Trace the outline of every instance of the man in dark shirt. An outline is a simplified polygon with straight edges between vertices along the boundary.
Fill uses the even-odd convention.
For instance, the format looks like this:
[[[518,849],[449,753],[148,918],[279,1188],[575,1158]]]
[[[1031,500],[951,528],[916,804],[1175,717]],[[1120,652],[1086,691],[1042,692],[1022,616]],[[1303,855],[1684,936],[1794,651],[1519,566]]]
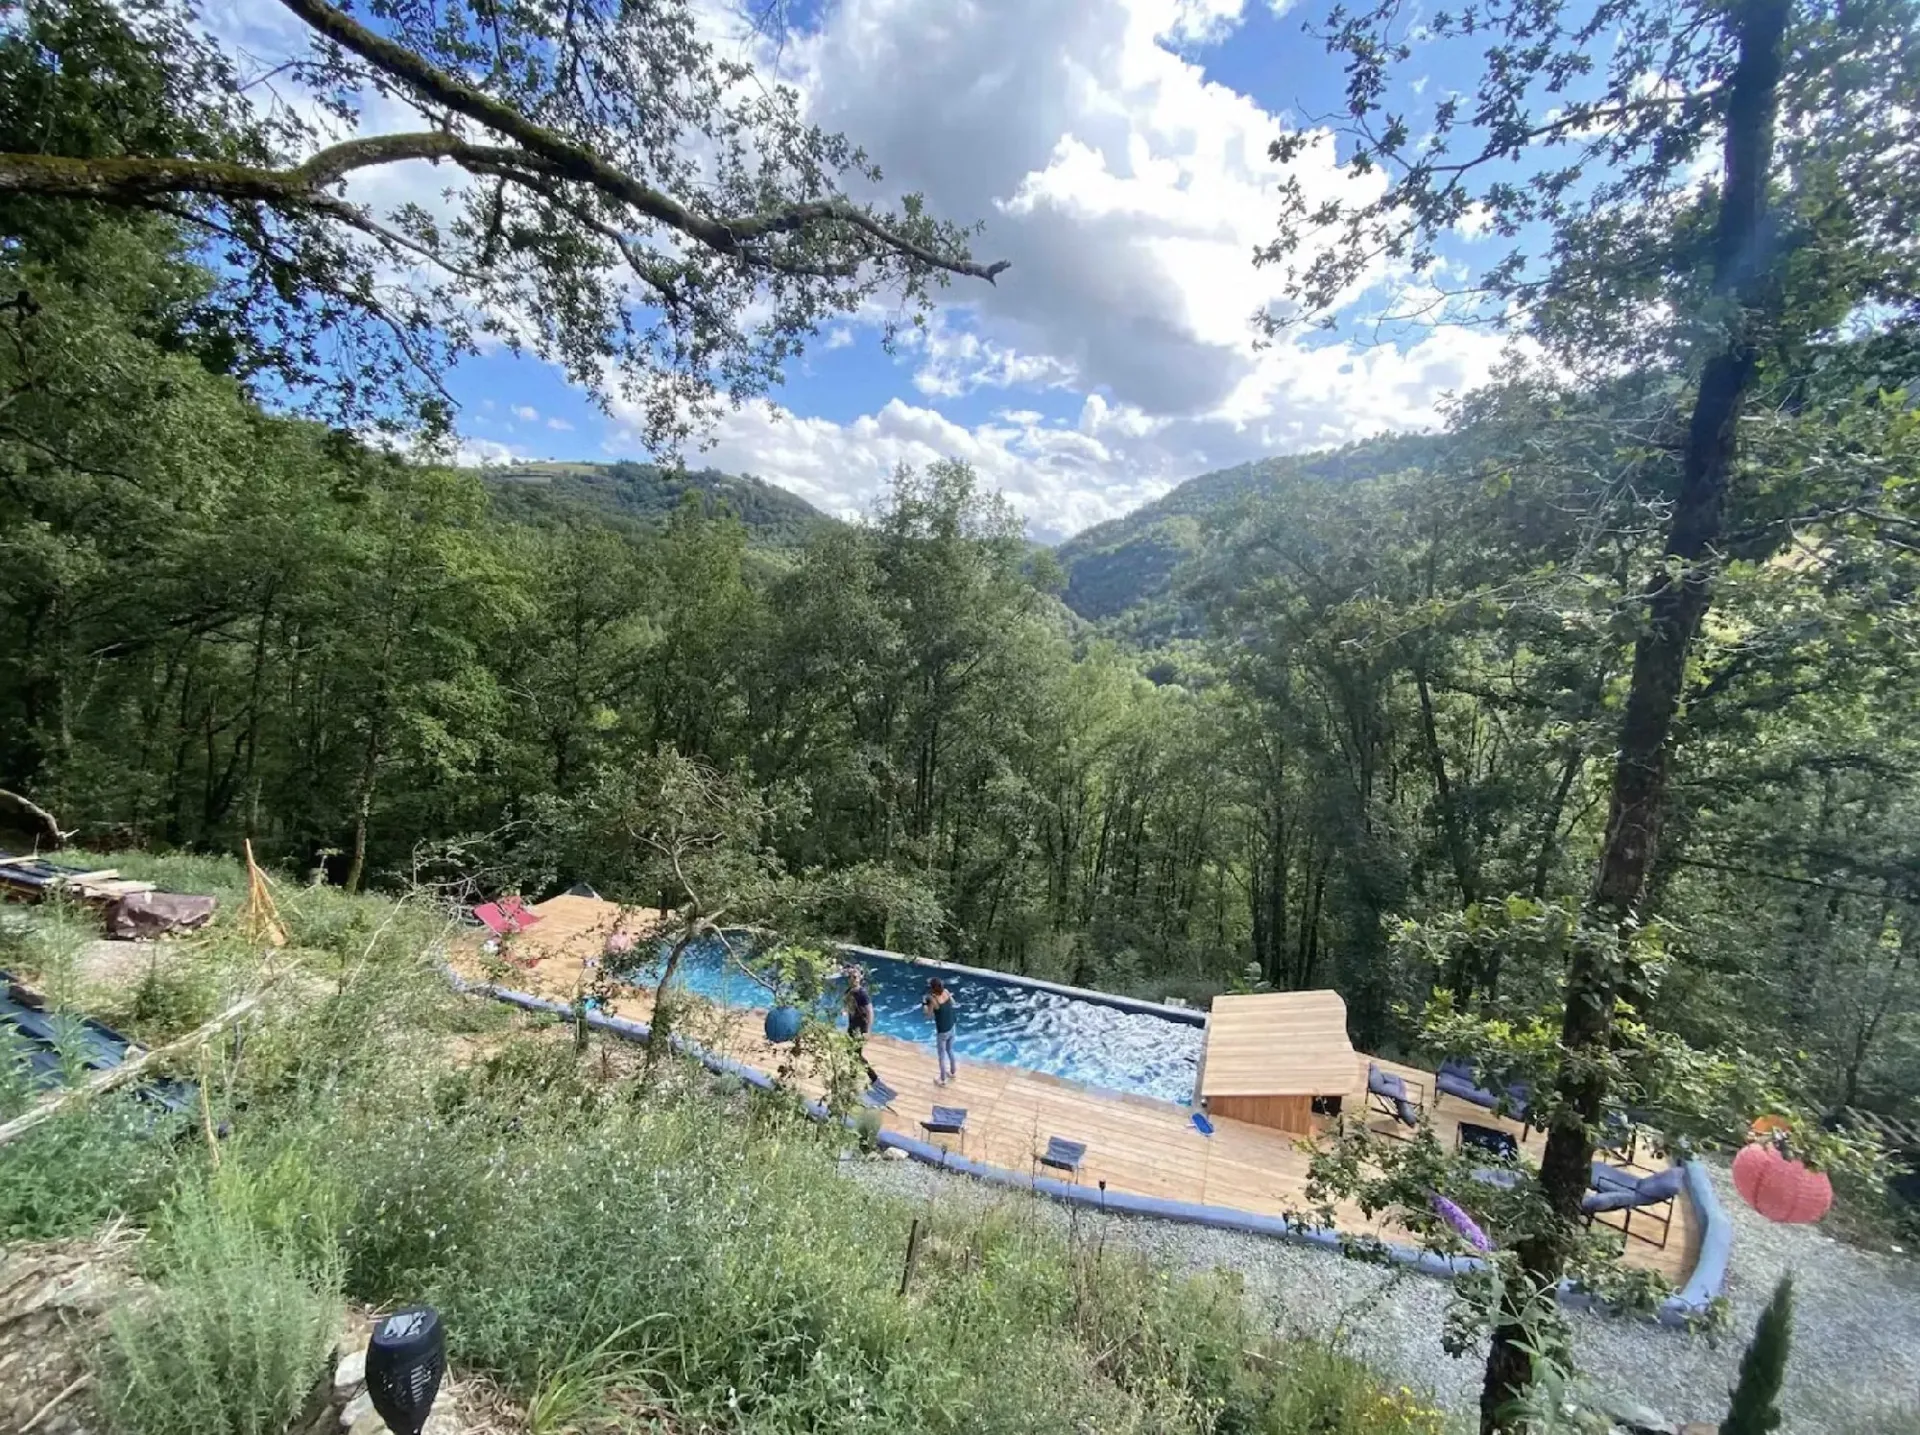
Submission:
[[[857,967],[848,967],[847,972],[848,987],[844,1001],[848,1033],[853,1042],[856,1056],[867,1075],[870,1083],[878,1083],[879,1075],[864,1056],[864,1042],[872,1027],[873,1011],[871,997],[866,987],[864,971]]]

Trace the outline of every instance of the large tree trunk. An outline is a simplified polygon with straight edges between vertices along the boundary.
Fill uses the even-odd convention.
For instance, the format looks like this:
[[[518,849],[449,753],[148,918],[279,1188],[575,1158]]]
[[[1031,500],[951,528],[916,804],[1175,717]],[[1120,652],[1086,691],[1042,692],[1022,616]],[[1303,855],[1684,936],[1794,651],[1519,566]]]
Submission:
[[[1766,198],[1772,163],[1783,40],[1791,0],[1747,0],[1732,12],[1740,51],[1729,89],[1721,206],[1713,236],[1713,298],[1735,301],[1729,332],[1705,361],[1683,451],[1680,489],[1670,518],[1665,563],[1644,591],[1648,622],[1638,641],[1619,745],[1609,818],[1589,910],[1598,922],[1625,925],[1637,915],[1656,848],[1668,773],[1669,748],[1689,653],[1711,600],[1715,550],[1721,532],[1739,415],[1758,366],[1755,318],[1760,282],[1768,268]],[[1599,1063],[1568,1061],[1540,1170],[1543,1191],[1558,1219],[1515,1248],[1526,1275],[1541,1288],[1559,1279],[1575,1233],[1606,1092]],[[1611,1041],[1615,999],[1632,974],[1619,971],[1609,948],[1577,942],[1570,962],[1561,1044],[1568,1055],[1604,1050]],[[1531,1373],[1520,1310],[1509,1300],[1494,1330],[1480,1405],[1482,1431],[1500,1430]]]

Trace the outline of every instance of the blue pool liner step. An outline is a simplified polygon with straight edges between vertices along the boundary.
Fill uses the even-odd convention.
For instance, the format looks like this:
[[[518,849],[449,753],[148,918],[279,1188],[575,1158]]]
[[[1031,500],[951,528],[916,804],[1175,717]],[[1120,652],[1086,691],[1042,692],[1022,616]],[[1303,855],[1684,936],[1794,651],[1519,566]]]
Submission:
[[[1137,1215],[1290,1240],[1340,1254],[1350,1254],[1349,1241],[1333,1229],[1233,1208],[1103,1190],[987,1164],[925,1141],[883,1130],[877,1138],[880,1148],[901,1150],[909,1159],[999,1185],[1106,1212]],[[1724,1289],[1732,1232],[1704,1166],[1692,1159],[1685,1162],[1686,1186],[1702,1225],[1699,1257],[1686,1283],[1657,1309],[1654,1319],[1664,1327],[1688,1327],[1705,1318]],[[1479,1257],[1449,1256],[1384,1241],[1374,1248],[1381,1259],[1433,1276],[1451,1278],[1481,1270],[1487,1263]],[[780,1089],[770,1076],[672,1034],[669,1048],[701,1063],[708,1070],[770,1093]],[[566,1005],[516,991],[469,982],[443,963],[441,972],[457,991],[481,994],[526,1009],[572,1020],[573,1012]],[[644,1045],[651,1037],[645,1023],[587,1012],[589,1026]],[[1594,1309],[1603,1304],[1597,1297],[1563,1280],[1558,1293],[1561,1303],[1571,1309]],[[801,1105],[812,1119],[826,1124],[836,1120],[822,1103],[802,1097]],[[842,1117],[840,1124],[852,1130],[852,1120]]]

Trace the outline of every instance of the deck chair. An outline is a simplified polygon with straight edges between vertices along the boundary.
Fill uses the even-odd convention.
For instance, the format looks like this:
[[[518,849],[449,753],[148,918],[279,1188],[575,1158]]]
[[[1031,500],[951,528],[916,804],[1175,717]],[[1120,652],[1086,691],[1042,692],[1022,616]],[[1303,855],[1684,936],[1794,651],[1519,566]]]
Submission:
[[[875,1079],[870,1085],[862,1097],[865,1105],[878,1109],[886,1109],[891,1107],[898,1097],[898,1093],[883,1081]]]
[[[1618,1159],[1621,1166],[1635,1165],[1639,1135],[1639,1126],[1626,1111],[1613,1107],[1604,1113],[1602,1125],[1596,1144],[1600,1150]]]
[[[1479,1077],[1469,1062],[1452,1058],[1441,1065],[1436,1075],[1436,1091],[1490,1111],[1500,1111],[1504,1103],[1504,1113],[1528,1125],[1530,1089],[1526,1083],[1517,1082],[1510,1084],[1504,1097],[1479,1085]]]
[[[1419,1104],[1409,1095],[1409,1082],[1399,1074],[1381,1071],[1375,1063],[1369,1063],[1367,1084],[1368,1112],[1391,1116],[1398,1124],[1408,1127],[1417,1127],[1419,1123]],[[1399,1139],[1408,1139],[1396,1130],[1389,1130],[1381,1133]]]
[[[1458,1124],[1456,1135],[1456,1150],[1470,1146],[1509,1161],[1518,1160],[1519,1144],[1514,1135],[1502,1129],[1463,1121]]]
[[[930,1117],[920,1122],[923,1131],[929,1136],[944,1134],[956,1136],[961,1152],[965,1153],[966,1124],[968,1113],[967,1109],[934,1105],[931,1110]]]
[[[1664,1250],[1670,1236],[1675,1201],[1684,1183],[1684,1168],[1678,1164],[1642,1177],[1606,1163],[1595,1161],[1590,1174],[1591,1189],[1580,1204],[1589,1226],[1608,1213],[1620,1212],[1621,1222],[1600,1221],[1627,1236]],[[1642,1229],[1637,1231],[1632,1227],[1636,1213],[1642,1217]]]
[[[1056,1136],[1050,1136],[1046,1148],[1036,1156],[1036,1167],[1047,1167],[1068,1172],[1077,1184],[1087,1149],[1086,1143],[1067,1140]]]
[[[508,897],[497,903],[485,903],[473,908],[473,915],[498,937],[519,933],[539,924],[543,917],[526,908],[518,898]]]

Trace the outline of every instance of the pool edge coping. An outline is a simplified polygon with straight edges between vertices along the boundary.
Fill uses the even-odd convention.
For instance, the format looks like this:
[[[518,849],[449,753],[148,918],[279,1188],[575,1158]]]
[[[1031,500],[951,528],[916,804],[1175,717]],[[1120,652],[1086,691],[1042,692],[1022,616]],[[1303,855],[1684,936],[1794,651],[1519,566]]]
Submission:
[[[1290,1240],[1352,1259],[1364,1259],[1351,1239],[1332,1229],[1228,1207],[1090,1188],[953,1155],[945,1148],[882,1129],[874,1140],[883,1149],[895,1149],[923,1164],[1083,1207]],[[1690,1328],[1707,1316],[1724,1289],[1732,1242],[1731,1224],[1721,1208],[1706,1167],[1691,1156],[1682,1163],[1685,1188],[1703,1222],[1694,1266],[1686,1281],[1649,1316],[1654,1323],[1667,1328]],[[1393,1242],[1379,1241],[1366,1249],[1378,1251],[1387,1260],[1445,1280],[1486,1269],[1481,1257],[1446,1256]],[[574,1009],[549,999],[463,978],[444,960],[439,970],[458,993],[483,995],[520,1008],[572,1020]],[[711,1073],[735,1077],[759,1090],[775,1094],[782,1089],[772,1076],[670,1033],[669,1049],[695,1059]],[[652,1042],[648,1024],[589,1010],[583,1015],[588,1026],[641,1045]],[[1557,1292],[1559,1303],[1571,1310],[1611,1310],[1609,1302],[1563,1278]],[[831,1125],[836,1119],[822,1103],[799,1094],[801,1105],[812,1120]],[[853,1118],[841,1117],[838,1124],[852,1130]]]

